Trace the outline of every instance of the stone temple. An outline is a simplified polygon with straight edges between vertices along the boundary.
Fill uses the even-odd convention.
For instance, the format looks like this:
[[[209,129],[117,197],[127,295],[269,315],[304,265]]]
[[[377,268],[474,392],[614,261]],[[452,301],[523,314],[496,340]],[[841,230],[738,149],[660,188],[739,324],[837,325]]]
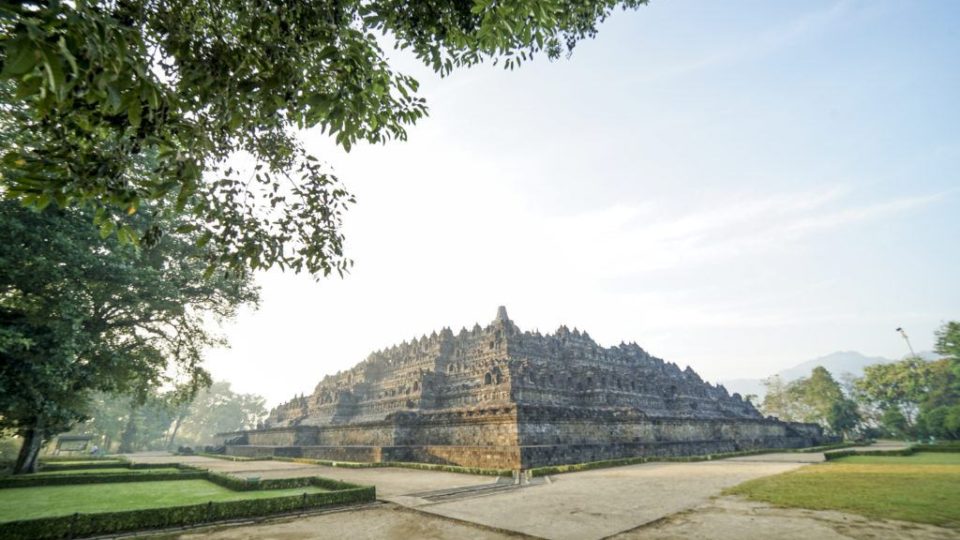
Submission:
[[[234,434],[227,444],[227,453],[242,456],[282,456],[365,462],[399,461],[449,464],[472,467],[524,469],[532,467],[647,455],[686,455],[726,452],[749,449],[803,447],[821,443],[824,438],[818,425],[783,422],[760,414],[748,401],[706,382],[694,372],[652,356],[635,344],[603,348],[584,332],[562,326],[552,335],[521,331],[501,306],[491,324],[455,333],[448,329],[375,353],[348,371],[323,378],[310,396],[298,396],[272,410],[262,428]]]

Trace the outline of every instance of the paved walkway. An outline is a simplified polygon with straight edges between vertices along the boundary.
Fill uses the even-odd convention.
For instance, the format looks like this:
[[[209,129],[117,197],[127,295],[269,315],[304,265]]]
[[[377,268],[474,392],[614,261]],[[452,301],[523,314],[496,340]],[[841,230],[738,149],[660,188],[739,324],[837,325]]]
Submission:
[[[796,469],[802,463],[771,463],[713,461],[690,463],[653,463],[565,474],[552,477],[551,483],[503,492],[487,497],[418,506],[421,511],[546,538],[561,539],[598,539],[660,519],[666,516],[704,503],[724,489],[750,479]]]

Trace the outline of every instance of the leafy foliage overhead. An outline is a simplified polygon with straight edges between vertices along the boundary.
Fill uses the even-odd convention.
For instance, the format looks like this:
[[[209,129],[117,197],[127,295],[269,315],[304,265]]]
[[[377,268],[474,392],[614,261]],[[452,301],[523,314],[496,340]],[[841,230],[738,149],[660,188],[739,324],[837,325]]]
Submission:
[[[117,232],[123,242],[154,241],[162,231],[154,226],[133,227],[129,219],[143,202],[190,218],[182,227],[199,232],[199,242],[211,245],[210,265],[240,270],[276,266],[315,273],[345,272],[350,263],[343,255],[341,215],[354,198],[296,141],[295,129],[318,127],[347,151],[360,140],[375,143],[406,138],[406,129],[428,111],[414,79],[391,69],[380,42],[391,39],[442,75],[487,60],[513,68],[541,53],[555,59],[598,31],[596,26],[618,6],[636,8],[647,0],[469,0],[401,2],[394,0],[77,0],[73,2],[16,1],[0,3],[0,39],[3,52],[0,82],[5,82],[0,123],[8,143],[0,162],[2,192],[35,207],[85,205],[95,209],[95,222],[105,236]],[[238,152],[254,157],[255,169],[248,178],[226,164]]]

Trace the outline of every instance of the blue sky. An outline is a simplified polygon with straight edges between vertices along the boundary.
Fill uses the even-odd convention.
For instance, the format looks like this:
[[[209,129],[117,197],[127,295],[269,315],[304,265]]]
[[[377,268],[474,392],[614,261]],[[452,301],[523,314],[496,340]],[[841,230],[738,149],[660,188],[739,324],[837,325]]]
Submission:
[[[764,375],[840,349],[898,358],[907,351],[894,328],[904,326],[919,350],[932,347],[932,333],[943,321],[960,318],[958,234],[960,230],[960,29],[960,4],[953,2],[735,2],[656,0],[634,12],[618,12],[602,25],[596,40],[582,42],[568,61],[536,61],[512,72],[485,65],[440,79],[394,51],[396,66],[417,76],[432,111],[402,143],[358,147],[346,155],[315,131],[302,134],[308,146],[331,165],[360,201],[347,217],[348,251],[357,266],[348,278],[320,280],[274,272],[262,275],[263,307],[224,329],[234,348],[209,353],[211,371],[243,391],[263,393],[273,404],[314,386],[323,375],[351,367],[369,352],[442,327],[487,323],[502,303],[522,328],[551,331],[562,323],[583,328],[604,345],[634,340],[652,353],[698,370],[708,380]]]

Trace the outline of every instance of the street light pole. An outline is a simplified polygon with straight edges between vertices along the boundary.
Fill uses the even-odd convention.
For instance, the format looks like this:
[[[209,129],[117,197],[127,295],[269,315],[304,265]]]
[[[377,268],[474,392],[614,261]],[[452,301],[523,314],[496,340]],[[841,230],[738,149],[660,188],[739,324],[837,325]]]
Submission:
[[[906,343],[911,354],[911,357],[917,357],[917,356],[912,347],[910,340],[905,332],[902,328],[903,327],[899,327],[895,330],[902,336]]]

